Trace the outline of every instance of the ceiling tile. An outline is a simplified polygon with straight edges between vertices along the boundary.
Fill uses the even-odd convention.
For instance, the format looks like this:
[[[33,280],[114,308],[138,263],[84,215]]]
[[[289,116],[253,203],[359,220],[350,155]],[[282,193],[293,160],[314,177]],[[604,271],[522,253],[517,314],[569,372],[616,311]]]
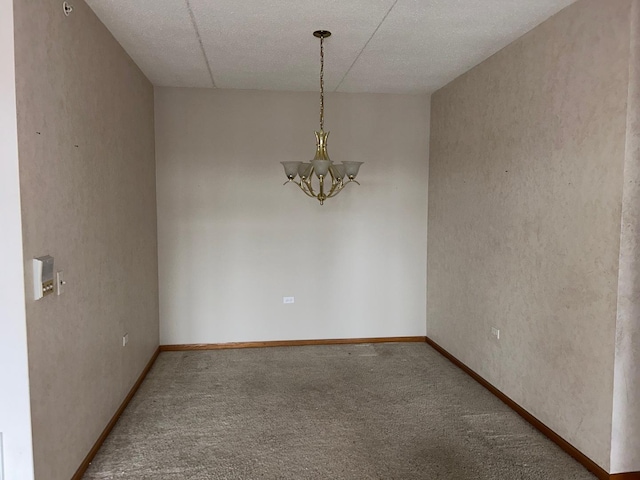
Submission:
[[[434,91],[481,62],[573,2],[573,0],[458,0],[399,0],[343,82],[338,90],[346,92],[386,92],[410,93]]]
[[[319,88],[319,40],[312,35],[313,31],[320,29],[331,30],[332,36],[325,40],[325,82],[327,91],[336,87],[394,2],[393,0],[331,0],[320,2],[316,0],[241,0],[189,0],[209,59],[216,85],[221,88],[290,90],[315,90]]]
[[[203,52],[190,15],[191,9],[217,88],[317,91],[319,87],[319,40],[311,35],[315,29],[329,29],[333,34],[325,43],[325,82],[327,91],[360,92],[421,93],[434,91],[482,61],[575,0],[225,0],[86,0],[99,17],[154,84],[160,86],[213,87]]]
[[[86,0],[87,3],[154,85],[160,86],[197,87],[211,87],[212,83],[206,63],[190,18],[188,9],[184,0]]]

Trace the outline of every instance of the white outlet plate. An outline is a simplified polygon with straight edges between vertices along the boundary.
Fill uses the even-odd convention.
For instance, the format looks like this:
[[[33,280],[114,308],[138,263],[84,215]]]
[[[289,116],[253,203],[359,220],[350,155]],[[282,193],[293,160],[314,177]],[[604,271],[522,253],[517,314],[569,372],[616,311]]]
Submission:
[[[122,338],[122,345],[123,347],[127,345],[129,340],[129,337],[127,332]]]
[[[496,339],[500,340],[500,331],[498,328],[492,327],[491,328],[491,332],[492,336],[496,337]]]
[[[295,297],[291,296],[289,297],[283,297],[283,304],[291,304],[295,303]]]

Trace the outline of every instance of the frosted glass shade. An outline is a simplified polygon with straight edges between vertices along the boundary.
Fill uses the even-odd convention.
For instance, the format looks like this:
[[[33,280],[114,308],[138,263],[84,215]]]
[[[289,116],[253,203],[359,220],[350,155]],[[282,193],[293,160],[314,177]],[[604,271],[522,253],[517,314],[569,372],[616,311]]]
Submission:
[[[311,162],[312,164],[315,172],[318,177],[322,176],[326,176],[328,172],[332,162],[329,160],[314,160]]]
[[[303,179],[308,179],[311,174],[312,167],[311,163],[301,163],[298,167],[298,175]]]
[[[287,178],[292,179],[294,179],[298,173],[298,168],[302,162],[298,161],[288,161],[284,162],[279,162],[283,165]]]
[[[350,179],[352,179],[356,177],[358,173],[360,166],[365,162],[348,161],[344,161],[343,164],[345,168],[347,177]]]
[[[345,178],[345,176],[346,170],[344,165],[342,164],[333,164],[330,168],[330,170],[336,180],[341,180]]]

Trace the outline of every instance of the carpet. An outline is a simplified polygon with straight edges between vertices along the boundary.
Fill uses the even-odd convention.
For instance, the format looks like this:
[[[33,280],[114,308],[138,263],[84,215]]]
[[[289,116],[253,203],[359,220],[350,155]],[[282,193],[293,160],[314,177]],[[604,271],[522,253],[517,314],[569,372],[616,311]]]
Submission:
[[[394,479],[470,480],[498,479],[513,480],[592,480],[596,478],[477,383],[424,343],[400,343],[174,352],[163,352],[89,467],[83,479],[187,480],[240,479]]]

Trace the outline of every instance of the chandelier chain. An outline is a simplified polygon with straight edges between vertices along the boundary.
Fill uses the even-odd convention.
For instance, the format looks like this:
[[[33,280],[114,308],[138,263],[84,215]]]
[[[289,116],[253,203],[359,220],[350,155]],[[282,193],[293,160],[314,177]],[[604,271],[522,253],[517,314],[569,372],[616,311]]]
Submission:
[[[321,62],[320,77],[320,131],[324,131],[324,69],[324,59],[323,44],[324,36],[320,36],[320,58]]]

